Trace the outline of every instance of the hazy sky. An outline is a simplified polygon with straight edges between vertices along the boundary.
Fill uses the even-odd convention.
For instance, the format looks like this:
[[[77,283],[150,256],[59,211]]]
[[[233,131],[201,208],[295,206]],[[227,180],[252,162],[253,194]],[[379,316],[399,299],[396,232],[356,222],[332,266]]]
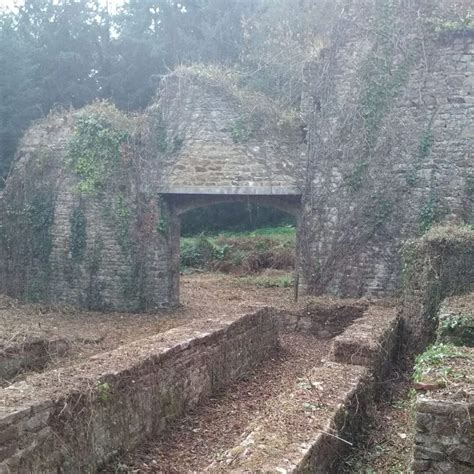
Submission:
[[[23,0],[0,0],[0,8],[10,8],[23,4]],[[123,4],[125,0],[108,0],[109,5],[112,9],[117,6]],[[99,2],[105,5],[107,2],[107,0],[99,0]]]

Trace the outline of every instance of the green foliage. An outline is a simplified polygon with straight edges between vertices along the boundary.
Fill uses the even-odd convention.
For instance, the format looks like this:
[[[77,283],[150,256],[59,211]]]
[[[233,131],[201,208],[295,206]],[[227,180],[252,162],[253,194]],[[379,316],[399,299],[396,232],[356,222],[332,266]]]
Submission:
[[[447,317],[443,317],[439,323],[438,332],[438,340],[451,343],[458,346],[463,346],[474,347],[474,316],[467,314],[451,314]]]
[[[450,316],[446,318],[441,321],[440,326],[443,330],[453,331],[459,327],[463,326],[469,322],[470,320],[469,316],[457,315],[450,315]]]
[[[31,235],[31,240],[32,258],[36,259],[44,265],[48,264],[52,248],[51,227],[54,220],[54,216],[55,200],[52,192],[45,191],[36,193],[33,197],[31,203],[26,207]]]
[[[295,229],[290,227],[283,227],[274,229],[266,228],[252,232],[236,233],[224,232],[217,236],[209,237],[202,235],[196,238],[181,238],[181,263],[183,267],[205,268],[227,272],[234,271],[240,271],[246,273],[257,273],[266,268],[288,269],[294,266]]]
[[[355,166],[353,170],[349,175],[345,177],[345,182],[352,192],[357,191],[363,187],[365,176],[369,166],[368,162],[364,161],[359,161]]]
[[[367,217],[368,220],[367,225],[374,231],[384,226],[388,221],[394,209],[394,204],[388,199],[383,196],[376,195],[372,196],[373,204]]]
[[[419,157],[424,158],[428,157],[431,151],[434,141],[433,130],[429,127],[422,135],[420,140],[419,149]]]
[[[126,131],[115,126],[104,116],[100,114],[93,114],[89,116],[85,115],[78,118],[74,135],[70,141],[67,160],[80,179],[79,190],[87,194],[95,194],[103,189],[108,178],[113,170],[120,166],[121,148],[130,136]]]
[[[437,379],[446,379],[452,372],[451,363],[452,359],[461,358],[473,358],[454,345],[441,343],[430,346],[425,352],[417,356],[413,374],[413,379],[418,382],[425,380],[427,377]]]
[[[86,268],[88,273],[89,281],[86,290],[86,295],[84,305],[88,308],[94,310],[101,310],[105,309],[102,295],[103,285],[98,279],[98,275],[102,264],[102,254],[104,246],[103,241],[99,240],[95,242],[94,246],[88,254],[86,262]]]
[[[413,165],[411,169],[408,173],[406,177],[407,184],[411,186],[415,185],[417,181],[417,174],[424,159],[425,159],[430,155],[434,141],[433,131],[430,123],[428,127],[421,136],[419,144],[417,156],[414,159]]]
[[[253,133],[253,130],[248,121],[243,118],[240,118],[233,122],[231,133],[232,138],[235,143],[244,143],[248,141],[251,137]]]
[[[181,265],[184,267],[189,267],[202,268],[214,260],[219,258],[226,251],[215,246],[205,236],[201,236],[196,239],[183,239],[181,246]]]
[[[119,193],[115,198],[114,209],[116,219],[117,229],[117,240],[124,254],[128,255],[130,251],[130,235],[131,211],[126,202],[125,197],[123,193]]]
[[[439,207],[438,200],[435,195],[431,195],[428,200],[421,209],[419,217],[419,222],[420,232],[424,233],[431,229],[431,228],[437,221],[439,217]]]
[[[70,220],[70,247],[71,257],[73,261],[79,263],[83,260],[87,245],[87,221],[82,206],[80,205],[73,210]]]
[[[159,219],[157,223],[157,231],[166,237],[169,231],[170,225],[170,213],[169,208],[160,196],[157,201],[159,209]]]
[[[294,286],[294,279],[293,275],[261,275],[257,276],[250,276],[241,278],[241,282],[248,285],[264,288],[289,288]]]
[[[462,35],[469,34],[474,32],[474,11],[470,2],[465,0],[460,0],[454,5],[447,3],[445,11],[437,6],[430,12],[430,15],[424,18],[424,23],[435,35],[440,36],[451,34],[455,34]]]
[[[237,203],[226,203],[192,210],[183,215],[181,225],[182,235],[187,237],[204,233],[208,234],[224,232],[238,232],[251,231],[262,232],[262,230],[255,230],[259,227],[268,227],[270,234],[275,235],[274,229],[277,228],[283,229],[286,225],[290,230],[296,223],[294,217],[280,210],[247,203],[235,202]]]
[[[372,28],[372,32],[375,36],[377,41],[377,48],[372,50],[360,72],[362,84],[361,88],[360,101],[361,114],[364,122],[366,147],[368,152],[372,151],[377,139],[379,128],[390,106],[408,79],[412,59],[407,51],[402,61],[397,60],[397,43],[396,39],[397,29],[397,11],[395,3],[389,0],[383,0],[376,3],[376,15]]]
[[[99,382],[97,385],[98,397],[100,401],[105,403],[109,400],[111,387],[109,383],[105,382]]]

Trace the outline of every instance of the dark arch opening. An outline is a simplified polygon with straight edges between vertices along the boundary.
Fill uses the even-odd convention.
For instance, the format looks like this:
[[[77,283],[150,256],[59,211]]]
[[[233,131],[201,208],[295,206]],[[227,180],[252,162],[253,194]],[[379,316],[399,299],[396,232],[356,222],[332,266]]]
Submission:
[[[252,202],[250,199],[246,201],[230,202],[226,202],[205,207],[201,207],[190,210],[184,213],[181,217],[181,235],[184,237],[190,237],[201,234],[216,234],[223,231],[230,232],[248,232],[263,228],[272,228],[288,226],[296,227],[296,216],[277,208]]]
[[[258,284],[266,284],[278,286],[298,286],[298,262],[301,197],[296,195],[211,195],[169,194],[165,197],[170,205],[175,227],[173,248],[176,288],[179,294],[180,276],[184,273],[192,273],[196,268],[200,271],[217,272],[259,278]],[[226,215],[223,223],[207,225],[195,223],[201,218],[210,218],[231,212],[233,215]],[[276,236],[265,230],[259,231],[260,223],[267,227],[280,226]],[[242,234],[236,235],[228,235],[229,231]],[[219,235],[219,231],[225,231],[227,235]]]

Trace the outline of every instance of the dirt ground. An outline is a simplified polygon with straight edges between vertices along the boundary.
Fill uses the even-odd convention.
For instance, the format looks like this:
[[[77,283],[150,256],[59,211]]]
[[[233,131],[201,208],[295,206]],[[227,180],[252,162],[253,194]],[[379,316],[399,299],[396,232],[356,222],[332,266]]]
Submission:
[[[86,312],[70,308],[54,308],[39,304],[22,304],[8,297],[0,296],[0,352],[37,340],[65,340],[71,344],[72,350],[64,357],[53,357],[44,370],[70,366],[95,354],[111,350],[121,345],[186,324],[193,320],[205,320],[247,313],[265,306],[293,309],[305,306],[309,301],[328,302],[333,298],[303,298],[295,305],[293,287],[267,287],[258,285],[250,278],[218,273],[197,273],[181,277],[181,308],[139,314]],[[314,336],[299,334],[282,335],[282,348],[272,359],[244,381],[237,383],[223,394],[212,399],[195,413],[188,414],[168,435],[165,442],[151,442],[113,463],[105,472],[199,472],[224,452],[234,446],[245,429],[256,416],[275,417],[276,396],[289,391],[299,380],[304,386],[309,368],[320,366],[323,358],[327,357],[330,341],[315,340]],[[400,406],[389,402],[379,409],[380,426],[374,426],[367,441],[367,450],[359,451],[349,462],[347,472],[403,472],[407,465],[409,438],[404,436],[404,429],[408,424],[408,411],[404,407],[406,397],[400,395]],[[25,378],[29,373],[23,373],[9,383]],[[324,404],[316,410],[324,409]]]
[[[191,320],[204,319],[216,319],[224,315],[230,316],[243,313],[269,305],[280,307],[293,305],[293,290],[289,288],[265,288],[254,285],[246,279],[235,276],[213,273],[199,274],[183,275],[181,279],[181,300],[182,306],[176,309],[137,314],[127,313],[105,313],[84,311],[71,308],[56,308],[38,304],[22,304],[13,299],[0,295],[0,352],[21,347],[33,341],[42,340],[50,341],[63,340],[70,344],[71,350],[63,357],[52,357],[47,368],[63,367],[97,353],[110,350],[127,343],[183,325]]]

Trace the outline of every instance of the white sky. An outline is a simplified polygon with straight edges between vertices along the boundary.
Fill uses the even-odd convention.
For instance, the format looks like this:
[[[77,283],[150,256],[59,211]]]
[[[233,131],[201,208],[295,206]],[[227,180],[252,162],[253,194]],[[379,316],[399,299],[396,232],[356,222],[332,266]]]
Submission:
[[[0,9],[5,9],[9,8],[10,9],[23,4],[25,2],[22,0],[0,0]],[[104,5],[108,2],[111,11],[112,10],[113,10],[118,6],[122,5],[125,1],[126,0],[99,0],[99,4],[100,3]]]

